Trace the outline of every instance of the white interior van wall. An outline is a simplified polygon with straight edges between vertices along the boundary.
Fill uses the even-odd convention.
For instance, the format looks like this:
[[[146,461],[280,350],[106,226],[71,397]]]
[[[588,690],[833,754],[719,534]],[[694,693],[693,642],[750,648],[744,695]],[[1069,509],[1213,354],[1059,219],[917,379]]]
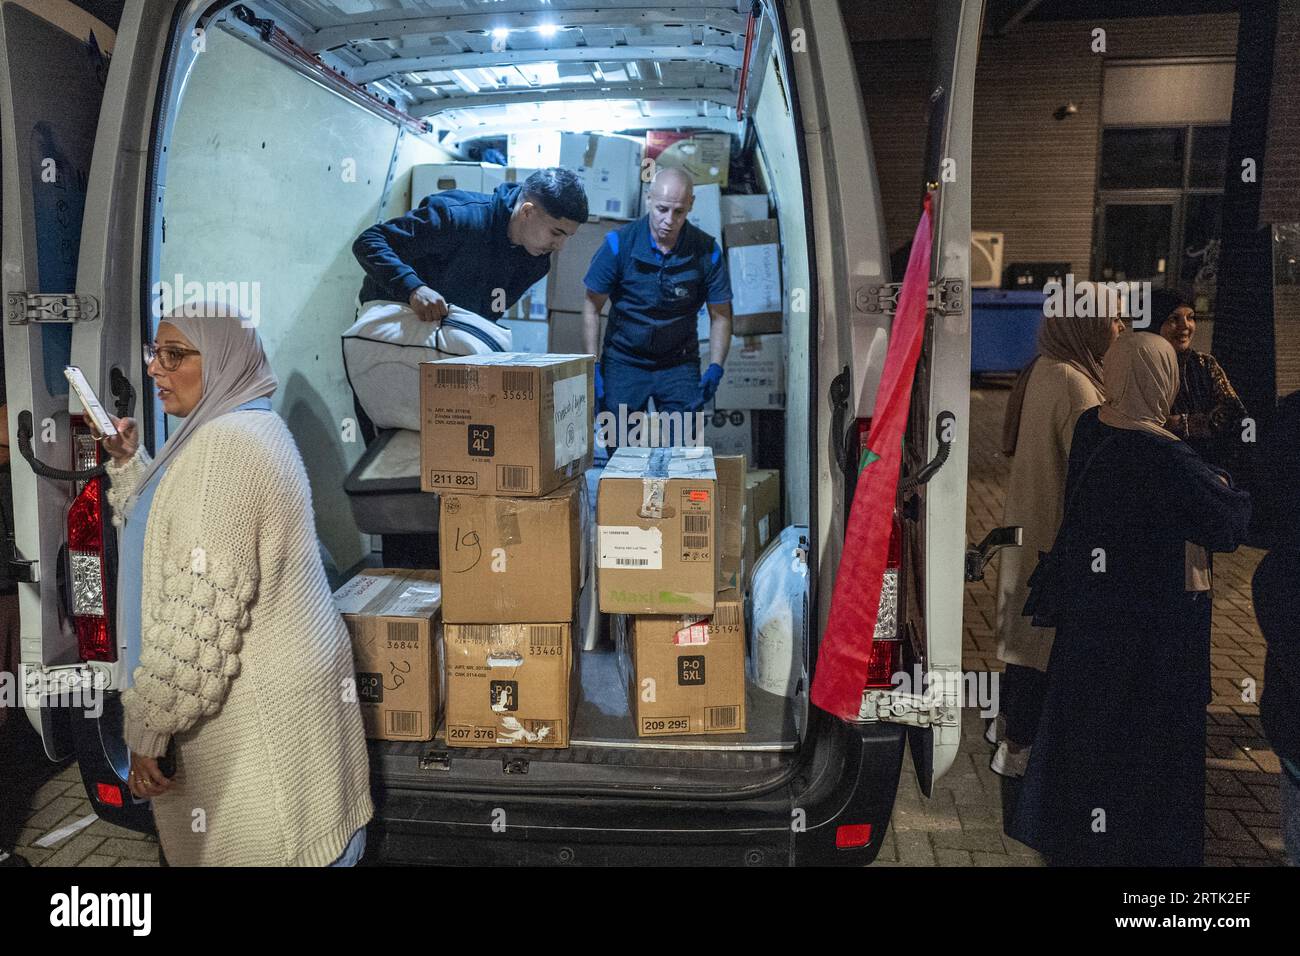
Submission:
[[[787,93],[780,88],[784,78],[779,77],[769,56],[754,114],[754,123],[763,154],[764,167],[775,206],[781,239],[781,263],[784,297],[783,309],[786,340],[786,404],[784,492],[788,523],[809,524],[810,465],[807,440],[810,433],[809,319],[811,302],[804,197],[797,140]]]
[[[260,306],[258,330],[280,384],[273,403],[296,437],[312,488],[318,535],[339,570],[353,566],[369,549],[370,541],[356,529],[341,482],[363,451],[361,436],[345,426],[355,415],[342,364],[340,336],[353,322],[362,273],[350,250],[355,236],[381,216],[380,203],[398,131],[392,123],[339,97],[238,38],[215,29],[188,79],[170,143],[164,210],[167,237],[161,251],[159,280],[249,283],[240,290]],[[444,150],[408,134],[398,150],[392,193],[398,206],[385,205],[384,217],[404,212],[410,164],[445,161]]]

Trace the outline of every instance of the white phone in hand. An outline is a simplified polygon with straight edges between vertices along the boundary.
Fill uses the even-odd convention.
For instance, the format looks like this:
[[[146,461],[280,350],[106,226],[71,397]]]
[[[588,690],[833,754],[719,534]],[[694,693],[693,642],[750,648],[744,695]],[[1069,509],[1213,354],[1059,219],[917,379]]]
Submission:
[[[99,434],[104,437],[116,436],[119,432],[80,369],[75,366],[65,366],[64,374]]]

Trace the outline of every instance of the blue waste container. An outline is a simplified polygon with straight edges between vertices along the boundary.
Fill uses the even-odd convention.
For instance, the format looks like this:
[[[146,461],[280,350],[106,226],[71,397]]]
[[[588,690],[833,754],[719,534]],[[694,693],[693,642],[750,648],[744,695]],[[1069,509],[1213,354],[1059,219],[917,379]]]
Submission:
[[[1042,291],[1008,291],[993,289],[973,289],[972,293],[971,356],[973,374],[1018,372],[1037,355],[1037,333],[1043,317],[1043,306],[1047,296]]]

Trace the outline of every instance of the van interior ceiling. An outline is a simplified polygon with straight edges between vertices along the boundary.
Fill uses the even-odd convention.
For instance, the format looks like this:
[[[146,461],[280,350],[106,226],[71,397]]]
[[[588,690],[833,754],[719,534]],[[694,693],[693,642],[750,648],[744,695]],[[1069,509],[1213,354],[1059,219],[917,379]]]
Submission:
[[[350,247],[367,226],[401,215],[424,198],[420,168],[460,163],[483,163],[508,179],[518,167],[557,165],[546,139],[562,133],[615,137],[641,146],[655,130],[707,132],[729,136],[730,152],[712,201],[731,195],[765,196],[779,235],[783,395],[744,414],[750,466],[780,471],[774,529],[810,526],[810,436],[813,432],[807,302],[792,322],[791,295],[811,288],[803,165],[779,34],[769,6],[744,0],[707,0],[674,10],[678,23],[631,0],[528,2],[508,0],[435,16],[421,0],[400,0],[379,12],[340,0],[266,0],[221,7],[177,46],[155,180],[163,211],[153,229],[154,283],[200,277],[247,282],[257,295],[258,329],[281,384],[274,403],[297,439],[311,484],[320,541],[336,579],[378,562],[376,529],[360,526],[343,479],[397,489],[412,449],[381,462],[347,426],[356,417],[339,336],[355,322],[360,271]],[[755,679],[753,622],[766,611],[747,600],[748,671],[745,733],[639,738],[609,636],[586,640],[580,656],[581,686],[569,749],[529,750],[532,769],[519,785],[646,787],[728,791],[788,774],[808,726],[807,638],[801,608],[786,609],[789,693],[761,690]],[[372,756],[385,778],[413,787],[465,786],[479,780],[501,784],[500,751],[464,751],[449,774],[429,775],[430,742],[372,741]],[[527,294],[507,316],[518,343],[532,322],[543,329],[539,352],[584,352],[555,297],[575,292],[554,287],[564,251],[554,256],[547,293]],[[410,530],[419,531],[431,497],[406,494],[385,519],[399,522],[414,499]],[[517,160],[515,145],[532,149],[533,162]],[[155,409],[157,436],[168,427]]]

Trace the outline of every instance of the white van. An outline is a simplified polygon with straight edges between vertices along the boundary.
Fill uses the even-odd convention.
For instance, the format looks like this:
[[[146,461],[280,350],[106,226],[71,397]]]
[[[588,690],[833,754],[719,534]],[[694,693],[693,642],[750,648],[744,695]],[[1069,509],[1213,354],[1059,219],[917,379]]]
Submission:
[[[530,128],[640,134],[649,129],[709,128],[734,134],[734,165],[753,169],[772,200],[781,235],[787,391],[782,476],[786,523],[806,528],[810,613],[801,641],[809,670],[776,730],[724,743],[586,739],[579,719],[567,751],[490,751],[371,741],[371,767],[379,811],[371,832],[372,854],[394,862],[862,864],[876,857],[890,816],[907,738],[925,791],[952,765],[961,732],[955,690],[938,703],[878,686],[865,688],[861,719],[843,722],[808,705],[855,479],[860,423],[871,415],[890,328],[890,266],[873,155],[850,46],[837,0],[677,0],[668,8],[621,0],[506,0],[448,3],[437,0],[127,0],[108,31],[65,0],[0,0],[0,157],[3,227],[4,356],[11,432],[24,678],[49,694],[26,708],[52,760],[75,754],[96,813],[125,827],[148,828],[149,815],[124,787],[127,756],[118,737],[123,664],[113,625],[115,546],[92,442],[61,371],[78,364],[107,406],[140,419],[148,447],[158,449],[168,426],[146,380],[140,347],[152,337],[151,290],[176,276],[257,283],[261,334],[281,383],[274,405],[296,436],[310,476],[323,548],[337,570],[364,564],[370,541],[351,522],[342,483],[364,450],[339,428],[353,413],[338,338],[351,323],[361,273],[349,250],[362,228],[406,211],[411,167],[465,158],[472,143]],[[898,546],[874,647],[879,669],[959,673],[961,660],[969,367],[969,162],[973,88],[983,0],[937,0],[934,67],[925,168],[916,170],[916,205],[934,184],[934,301],[913,396],[896,528]],[[59,704],[58,686],[91,682],[108,691],[101,717]]]

